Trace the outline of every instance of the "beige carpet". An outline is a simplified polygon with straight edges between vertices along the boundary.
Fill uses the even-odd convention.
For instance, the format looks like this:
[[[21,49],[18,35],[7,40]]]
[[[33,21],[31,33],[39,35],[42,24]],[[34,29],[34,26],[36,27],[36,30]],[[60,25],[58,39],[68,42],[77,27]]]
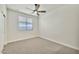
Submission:
[[[50,41],[40,38],[31,38],[33,39],[28,39],[20,41],[10,43],[5,46],[4,45],[3,53],[6,54],[78,54],[79,52],[79,51],[69,48],[64,46]]]

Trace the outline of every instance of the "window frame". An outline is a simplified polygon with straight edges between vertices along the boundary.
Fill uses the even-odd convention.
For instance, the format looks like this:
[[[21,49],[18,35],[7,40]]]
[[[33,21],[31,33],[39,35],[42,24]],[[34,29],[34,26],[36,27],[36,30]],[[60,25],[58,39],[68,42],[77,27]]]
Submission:
[[[18,17],[17,24],[18,28],[17,26],[18,30],[23,31],[33,31],[33,21],[32,17],[28,17],[23,15],[19,15]],[[26,23],[27,21],[27,20],[31,19],[32,23],[31,22],[32,28],[30,29],[26,29],[28,28],[24,29],[20,29],[19,24],[20,20],[19,22],[19,17],[25,17],[26,19]],[[26,26],[27,26],[27,25],[26,24]]]

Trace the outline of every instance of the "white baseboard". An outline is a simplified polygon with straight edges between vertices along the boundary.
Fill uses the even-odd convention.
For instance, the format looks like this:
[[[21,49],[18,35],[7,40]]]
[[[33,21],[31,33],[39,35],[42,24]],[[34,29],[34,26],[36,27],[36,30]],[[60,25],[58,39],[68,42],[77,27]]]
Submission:
[[[29,39],[34,38],[39,36],[32,36],[27,38],[22,38],[15,40],[9,41],[6,43],[4,44],[7,45],[9,43],[19,41],[27,39]]]
[[[39,37],[41,38],[54,42],[67,47],[77,50],[79,50],[79,48],[72,46],[71,45],[60,42],[53,40],[52,39],[41,36]]]
[[[31,36],[33,37],[23,38],[21,40],[21,38],[17,40],[9,41],[5,44],[7,44],[13,42],[19,41],[22,40],[29,39],[33,38],[38,37],[51,41],[59,44],[62,45],[69,47],[73,49],[79,50],[79,48],[72,46],[71,45],[60,42],[53,40],[50,38],[49,38],[42,36]]]

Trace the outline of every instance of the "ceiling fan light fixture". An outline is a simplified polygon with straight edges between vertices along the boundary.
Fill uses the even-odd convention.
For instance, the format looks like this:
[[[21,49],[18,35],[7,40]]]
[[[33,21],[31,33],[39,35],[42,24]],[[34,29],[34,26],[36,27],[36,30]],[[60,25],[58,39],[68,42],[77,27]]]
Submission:
[[[34,4],[35,8],[36,9],[32,10],[30,8],[26,8],[30,10],[31,10],[33,14],[38,16],[42,13],[46,13],[46,11],[44,10],[39,10],[40,6],[40,4]]]

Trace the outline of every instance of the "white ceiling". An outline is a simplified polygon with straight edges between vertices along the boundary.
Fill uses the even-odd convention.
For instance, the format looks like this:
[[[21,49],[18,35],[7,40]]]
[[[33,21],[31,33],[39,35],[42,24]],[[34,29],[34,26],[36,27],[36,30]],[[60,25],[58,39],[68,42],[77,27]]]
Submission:
[[[24,13],[31,14],[31,16],[33,11],[32,10],[34,10],[35,7],[34,4],[9,4],[7,5],[7,8],[13,9],[13,10],[17,10],[17,11],[24,12]],[[46,13],[51,11],[50,10],[55,10],[55,9],[60,7],[63,6],[62,4],[40,4],[40,7],[39,10],[46,10]],[[33,9],[31,10],[31,9]]]

